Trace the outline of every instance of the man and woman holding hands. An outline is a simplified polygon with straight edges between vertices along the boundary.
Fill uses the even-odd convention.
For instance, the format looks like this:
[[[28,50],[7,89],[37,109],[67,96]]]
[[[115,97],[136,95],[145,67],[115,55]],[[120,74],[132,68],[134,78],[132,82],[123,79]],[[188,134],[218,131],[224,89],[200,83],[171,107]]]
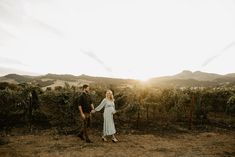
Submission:
[[[83,125],[78,135],[81,139],[87,141],[85,142],[89,143],[93,142],[89,139],[88,133],[88,130],[90,126],[91,114],[99,111],[104,108],[103,119],[104,117],[103,126],[103,133],[102,140],[106,142],[107,140],[106,136],[112,136],[112,141],[116,143],[117,142],[118,142],[117,138],[115,136],[116,131],[113,118],[113,114],[117,113],[116,112],[115,107],[113,94],[111,90],[107,90],[106,93],[105,97],[99,105],[95,108],[94,107],[91,97],[89,93],[89,86],[85,84],[84,86],[83,84],[83,91],[79,98],[78,105],[81,117],[83,121]]]

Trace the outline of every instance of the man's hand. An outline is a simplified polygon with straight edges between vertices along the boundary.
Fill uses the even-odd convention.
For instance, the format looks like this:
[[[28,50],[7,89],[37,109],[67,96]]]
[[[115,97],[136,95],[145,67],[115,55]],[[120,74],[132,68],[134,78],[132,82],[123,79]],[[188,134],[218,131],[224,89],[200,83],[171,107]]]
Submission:
[[[92,114],[96,112],[94,109],[91,111]]]
[[[85,119],[85,115],[82,109],[81,105],[79,105],[79,109],[82,119]]]
[[[86,114],[82,113],[81,114],[82,119],[85,119],[85,115]]]

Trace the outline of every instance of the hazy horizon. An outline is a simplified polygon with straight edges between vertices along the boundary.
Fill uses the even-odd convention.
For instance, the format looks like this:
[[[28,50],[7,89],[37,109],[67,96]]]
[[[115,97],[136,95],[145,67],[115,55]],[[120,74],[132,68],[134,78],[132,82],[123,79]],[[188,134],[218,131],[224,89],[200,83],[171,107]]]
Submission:
[[[186,71],[194,73],[197,72],[201,72],[211,74],[226,75],[231,74],[235,74],[235,71],[231,73],[222,74],[216,73],[212,73],[201,71],[193,71],[187,70],[183,70],[176,73],[169,75],[154,76],[152,77],[141,79],[136,78],[120,77],[114,77],[98,75],[81,74],[77,74],[63,73],[54,73],[52,72],[41,74],[34,73],[21,71],[17,71],[8,73],[3,73],[5,74],[0,73],[0,77],[7,76],[5,75],[11,74],[24,75],[33,76],[37,77],[35,76],[43,76],[48,74],[63,75],[68,75],[79,76],[84,75],[94,77],[103,77],[119,79],[131,79],[144,81],[148,81],[149,79],[161,77],[173,76],[184,72]],[[13,70],[15,69],[11,69],[9,70]],[[1,67],[0,70],[1,72]]]
[[[87,1],[71,0],[48,0],[44,1],[28,0],[0,0],[0,70],[11,71],[19,71],[20,73],[44,75],[48,73],[59,74],[85,75],[119,78],[142,79],[142,80],[154,77],[174,75],[185,70],[222,74],[234,73],[235,65],[234,59],[235,43],[235,0],[229,0],[225,1],[217,0],[168,0],[164,1],[138,0],[103,0],[99,1],[91,0]]]

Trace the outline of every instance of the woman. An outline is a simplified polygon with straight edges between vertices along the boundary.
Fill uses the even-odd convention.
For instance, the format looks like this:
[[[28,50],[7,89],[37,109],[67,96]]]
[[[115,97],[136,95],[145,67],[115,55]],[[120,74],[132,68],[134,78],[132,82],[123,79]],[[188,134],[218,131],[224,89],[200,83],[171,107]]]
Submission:
[[[115,107],[113,94],[111,90],[107,90],[106,93],[106,98],[103,99],[99,106],[96,107],[93,111],[93,113],[97,111],[99,111],[103,108],[105,108],[104,111],[103,115],[104,119],[103,128],[103,134],[102,139],[103,141],[107,141],[106,136],[111,135],[112,135],[112,141],[114,142],[118,142],[117,138],[115,136],[116,131],[113,118],[113,114],[117,113],[116,112]]]

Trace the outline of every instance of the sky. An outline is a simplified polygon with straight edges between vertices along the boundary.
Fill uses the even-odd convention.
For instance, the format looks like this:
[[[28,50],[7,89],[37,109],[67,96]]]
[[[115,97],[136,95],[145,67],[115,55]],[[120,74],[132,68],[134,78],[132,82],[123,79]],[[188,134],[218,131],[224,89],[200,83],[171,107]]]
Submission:
[[[0,0],[0,68],[10,69],[9,73],[15,70],[21,74],[27,72],[33,75],[40,75],[49,73],[62,74],[85,75],[139,79],[144,80],[148,78],[176,74],[184,70],[199,71],[222,74],[235,73],[235,0],[119,0],[16,0]]]

